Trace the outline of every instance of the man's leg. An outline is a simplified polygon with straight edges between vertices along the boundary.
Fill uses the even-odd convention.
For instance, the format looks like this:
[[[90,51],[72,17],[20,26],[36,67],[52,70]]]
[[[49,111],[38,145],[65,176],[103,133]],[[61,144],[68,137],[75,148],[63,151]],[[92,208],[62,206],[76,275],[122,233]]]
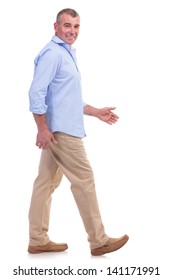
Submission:
[[[51,202],[51,195],[55,189],[60,184],[63,174],[59,167],[50,154],[48,150],[44,149],[41,155],[39,167],[39,172],[37,177],[34,183],[33,190],[30,207],[29,214],[29,229],[30,235],[29,246],[42,246],[50,242],[49,238],[47,234],[49,226],[49,221]]]
[[[50,152],[55,160],[71,183],[71,189],[78,207],[81,216],[86,230],[88,234],[88,241],[89,239],[91,249],[99,247],[104,245],[108,241],[109,237],[105,234],[104,227],[102,222],[97,200],[95,188],[93,172],[90,165],[86,155],[82,139],[78,138],[61,133],[56,133],[54,134],[56,141],[57,139],[58,144],[51,143],[50,148]]]

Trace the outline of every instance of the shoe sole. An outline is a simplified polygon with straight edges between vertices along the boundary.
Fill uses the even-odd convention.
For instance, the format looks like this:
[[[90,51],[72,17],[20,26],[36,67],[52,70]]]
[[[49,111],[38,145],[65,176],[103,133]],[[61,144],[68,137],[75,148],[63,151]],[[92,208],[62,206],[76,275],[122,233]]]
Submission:
[[[91,254],[94,256],[98,256],[113,252],[118,250],[124,246],[127,242],[129,238],[127,235],[125,236],[121,239],[119,240],[115,243],[106,245],[100,248],[100,249],[99,251],[99,247],[96,252],[92,252],[91,250]]]
[[[28,248],[28,252],[31,254],[43,253],[48,252],[60,252],[64,251],[68,249],[68,246],[67,246],[65,247],[64,247],[57,249],[52,248],[48,249],[50,248],[45,249],[35,248]]]
[[[66,250],[67,249],[63,249],[61,250],[32,250],[34,251],[29,250],[27,251],[31,254],[43,253],[50,252],[61,252]]]

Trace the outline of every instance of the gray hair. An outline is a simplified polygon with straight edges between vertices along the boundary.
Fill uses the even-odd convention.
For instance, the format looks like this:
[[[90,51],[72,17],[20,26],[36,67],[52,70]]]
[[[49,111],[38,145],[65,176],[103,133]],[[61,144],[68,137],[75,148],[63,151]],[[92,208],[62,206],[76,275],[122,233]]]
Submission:
[[[56,18],[56,22],[59,24],[61,20],[61,16],[64,14],[67,14],[74,18],[77,17],[79,17],[79,14],[74,10],[70,8],[67,8],[62,10],[57,14]]]

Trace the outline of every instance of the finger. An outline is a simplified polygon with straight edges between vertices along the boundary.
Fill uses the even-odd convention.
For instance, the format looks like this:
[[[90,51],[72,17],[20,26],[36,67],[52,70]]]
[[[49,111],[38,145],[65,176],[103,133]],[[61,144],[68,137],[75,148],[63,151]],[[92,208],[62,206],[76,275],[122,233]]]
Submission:
[[[115,107],[107,107],[107,110],[110,111],[115,110],[117,108]]]
[[[119,119],[119,116],[118,116],[112,112],[111,113],[112,118]]]
[[[52,134],[52,138],[51,141],[55,144],[57,144],[58,143]]]
[[[38,148],[42,148],[42,147],[41,143],[36,143],[36,145]]]
[[[107,120],[107,124],[112,125],[113,123],[113,122],[109,120],[108,122]]]
[[[112,116],[112,117],[114,120],[118,120],[120,118],[117,116]]]

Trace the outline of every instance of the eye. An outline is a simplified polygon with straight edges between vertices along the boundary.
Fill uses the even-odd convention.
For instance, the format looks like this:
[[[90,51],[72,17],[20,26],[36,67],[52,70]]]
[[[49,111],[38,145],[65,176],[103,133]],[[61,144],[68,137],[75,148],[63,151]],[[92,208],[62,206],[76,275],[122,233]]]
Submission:
[[[69,23],[65,23],[64,26],[68,28],[71,26]]]

